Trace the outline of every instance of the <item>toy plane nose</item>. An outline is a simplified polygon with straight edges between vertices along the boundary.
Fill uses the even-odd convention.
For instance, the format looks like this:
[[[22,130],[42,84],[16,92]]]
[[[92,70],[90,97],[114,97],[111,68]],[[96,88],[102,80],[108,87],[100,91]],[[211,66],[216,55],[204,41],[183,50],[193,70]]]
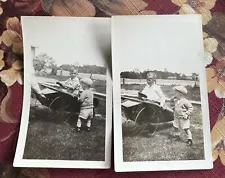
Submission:
[[[146,97],[148,96],[140,92],[138,92],[138,97],[148,98]]]

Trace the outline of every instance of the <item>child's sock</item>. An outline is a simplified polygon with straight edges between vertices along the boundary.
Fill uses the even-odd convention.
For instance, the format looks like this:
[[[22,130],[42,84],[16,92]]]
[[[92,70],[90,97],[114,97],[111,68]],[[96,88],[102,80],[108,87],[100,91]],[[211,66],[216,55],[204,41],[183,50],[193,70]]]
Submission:
[[[192,140],[192,134],[190,130],[188,129],[186,132],[188,140]]]
[[[91,124],[91,119],[88,119],[86,125],[89,130],[90,130]]]
[[[180,133],[178,128],[174,127],[174,137],[176,137],[176,138],[180,136]]]
[[[81,124],[81,120],[82,119],[78,118],[77,123],[77,131],[80,131],[81,130],[81,126],[82,122]]]

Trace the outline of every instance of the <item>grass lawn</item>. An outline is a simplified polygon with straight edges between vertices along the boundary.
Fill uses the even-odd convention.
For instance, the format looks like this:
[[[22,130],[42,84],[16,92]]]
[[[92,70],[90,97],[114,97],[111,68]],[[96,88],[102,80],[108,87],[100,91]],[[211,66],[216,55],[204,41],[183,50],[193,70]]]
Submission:
[[[38,105],[37,107],[31,107],[30,114],[28,129],[26,144],[24,154],[24,159],[38,159],[61,160],[75,160],[98,161],[105,161],[105,116],[98,114],[93,121],[92,128],[91,132],[83,131],[79,133],[71,129],[76,127],[76,117],[70,113],[60,113],[49,109],[43,106]]]
[[[154,136],[146,136],[141,133],[138,135],[132,136],[128,134],[123,134],[123,158],[125,162],[138,161],[158,161],[181,160],[200,160],[204,159],[204,144],[203,140],[202,119],[201,112],[199,107],[195,106],[194,111],[190,119],[191,123],[191,130],[193,137],[193,145],[190,147],[186,145],[186,136],[183,130],[181,130],[180,140],[175,141],[173,139],[173,129],[172,125],[168,128],[162,128],[157,131]],[[124,126],[123,129],[127,129]]]

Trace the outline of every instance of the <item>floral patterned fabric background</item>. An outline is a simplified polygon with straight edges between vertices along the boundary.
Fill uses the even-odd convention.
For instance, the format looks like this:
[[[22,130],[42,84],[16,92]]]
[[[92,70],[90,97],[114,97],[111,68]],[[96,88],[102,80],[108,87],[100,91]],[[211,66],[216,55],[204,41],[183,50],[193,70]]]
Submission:
[[[0,104],[0,177],[4,177],[9,178],[13,177],[26,178],[34,177],[41,178],[81,177],[152,177],[177,178],[200,177],[225,177],[225,111],[224,107],[225,95],[225,0],[0,0]],[[113,169],[107,170],[91,170],[69,169],[44,169],[12,168],[12,162],[14,155],[18,133],[23,99],[23,83],[22,79],[23,69],[23,54],[22,31],[20,21],[20,16],[28,15],[43,16],[81,16],[104,17],[115,15],[151,15],[153,14],[202,14],[202,23],[204,34],[205,60],[205,64],[207,76],[208,94],[209,98],[210,116],[213,156],[214,160],[214,169],[206,171],[183,171],[132,173],[115,173]]]

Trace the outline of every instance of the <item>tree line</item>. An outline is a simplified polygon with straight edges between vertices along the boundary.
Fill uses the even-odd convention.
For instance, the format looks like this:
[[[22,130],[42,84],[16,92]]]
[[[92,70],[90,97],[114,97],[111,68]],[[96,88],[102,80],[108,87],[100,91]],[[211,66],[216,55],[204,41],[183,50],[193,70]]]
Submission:
[[[78,69],[79,73],[86,73],[101,74],[105,75],[106,73],[106,67],[99,66],[95,65],[85,65],[81,66],[66,64],[64,64],[60,66],[59,65],[58,69],[67,71],[71,71],[74,68]]]
[[[165,70],[165,71],[150,70],[146,70],[142,72],[138,71],[139,72],[135,71],[127,71],[121,72],[120,76],[122,77],[120,78],[137,79],[146,79],[147,73],[150,72],[154,72],[157,76],[158,79],[169,79],[186,80],[198,80],[198,74],[194,73],[193,72],[191,76],[187,76],[184,74],[169,72]]]
[[[33,64],[35,71],[39,71],[44,70],[48,68],[48,69],[52,69],[51,72],[52,75],[56,75],[58,70],[70,71],[74,69],[74,68],[78,69],[79,73],[86,73],[101,74],[105,75],[106,73],[106,67],[99,66],[95,65],[84,65],[82,66],[77,63],[78,64],[65,64],[58,66],[57,65],[54,59],[46,54],[45,52],[34,57],[33,62]]]

